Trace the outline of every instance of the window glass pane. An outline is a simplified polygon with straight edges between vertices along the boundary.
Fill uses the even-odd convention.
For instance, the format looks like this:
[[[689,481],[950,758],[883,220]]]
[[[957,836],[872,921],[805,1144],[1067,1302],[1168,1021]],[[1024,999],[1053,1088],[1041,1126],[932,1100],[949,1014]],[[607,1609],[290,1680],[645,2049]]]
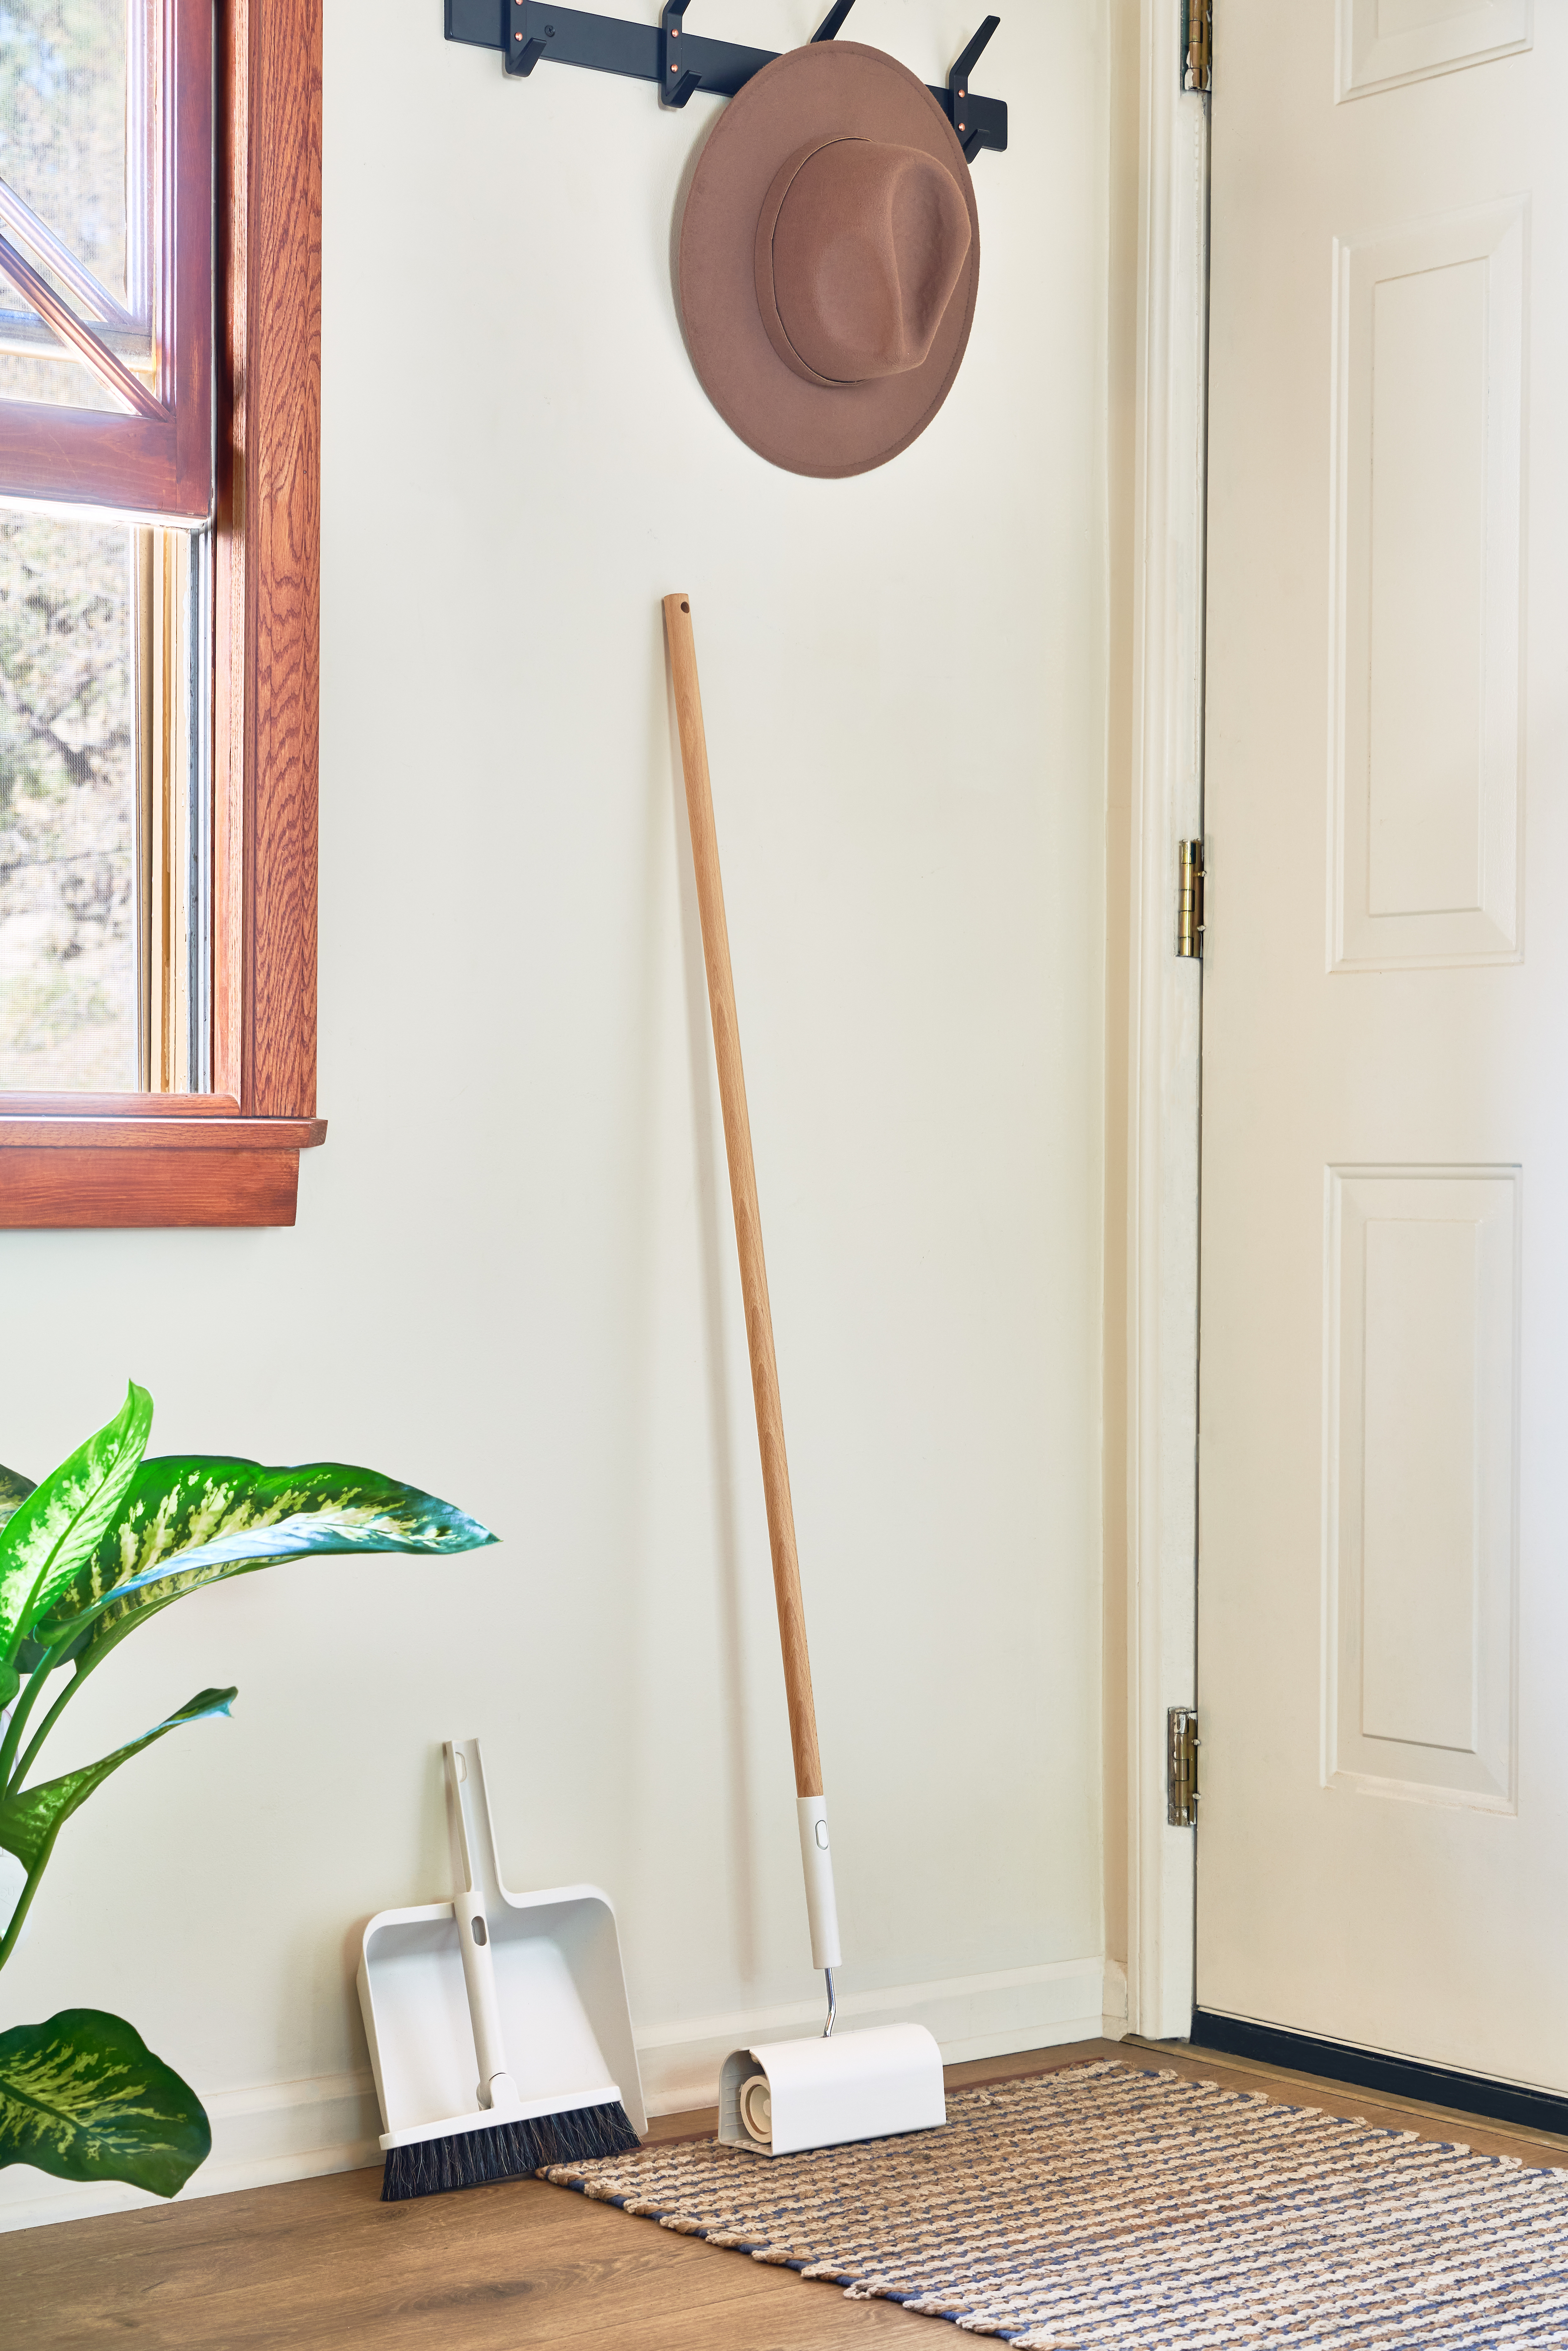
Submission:
[[[91,371],[75,359],[47,360],[32,356],[23,357],[6,344],[5,329],[9,321],[5,312],[0,309],[0,399],[91,409],[118,414],[124,413],[122,404]],[[0,280],[0,297],[5,286]]]
[[[78,318],[89,323],[128,367],[150,374],[153,364],[152,265],[153,202],[151,60],[155,53],[151,0],[0,0],[0,234]],[[0,271],[0,396],[114,410],[120,405],[41,319],[28,290]]]
[[[126,1090],[141,1083],[139,1042],[136,699],[133,690],[132,533],[125,526],[93,527],[13,514],[0,516],[0,1089]]]
[[[128,308],[126,212],[127,22],[125,0],[2,0],[0,25],[0,171],[9,187],[121,305]]]

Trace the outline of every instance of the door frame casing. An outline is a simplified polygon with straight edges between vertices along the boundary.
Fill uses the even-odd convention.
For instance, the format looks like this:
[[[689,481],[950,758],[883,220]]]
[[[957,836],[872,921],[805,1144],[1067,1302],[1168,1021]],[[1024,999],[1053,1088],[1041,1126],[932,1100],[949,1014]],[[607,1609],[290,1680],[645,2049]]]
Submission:
[[[1176,0],[1142,0],[1133,564],[1133,722],[1131,795],[1127,1275],[1127,1416],[1128,2030],[1154,2039],[1186,2037],[1195,2001],[1195,1832],[1166,1824],[1166,1709],[1197,1702],[1197,1410],[1201,962],[1175,955],[1176,843],[1201,835],[1208,134],[1207,98],[1182,89],[1181,10]]]

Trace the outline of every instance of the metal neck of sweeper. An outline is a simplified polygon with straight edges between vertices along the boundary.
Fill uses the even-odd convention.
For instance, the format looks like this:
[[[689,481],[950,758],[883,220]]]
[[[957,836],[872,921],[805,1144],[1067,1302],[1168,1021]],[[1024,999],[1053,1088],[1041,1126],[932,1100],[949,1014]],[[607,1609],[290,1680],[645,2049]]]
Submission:
[[[831,1967],[823,1970],[825,1976],[828,2002],[828,2011],[822,2035],[824,2039],[831,2035],[836,2019],[836,1998]]]

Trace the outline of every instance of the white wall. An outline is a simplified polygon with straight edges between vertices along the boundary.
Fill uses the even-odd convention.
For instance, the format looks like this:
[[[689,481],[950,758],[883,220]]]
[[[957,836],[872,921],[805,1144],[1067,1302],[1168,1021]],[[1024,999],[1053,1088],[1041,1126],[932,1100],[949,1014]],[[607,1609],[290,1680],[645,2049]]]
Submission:
[[[135,1761],[70,1825],[0,1996],[0,2026],[79,2001],[119,2009],[216,2105],[213,2187],[361,2158],[370,2118],[350,1953],[365,1913],[444,1890],[436,1740],[485,1737],[512,1883],[594,1878],[614,1893],[653,2106],[693,2099],[739,2020],[815,2006],[798,1877],[788,1737],[657,600],[690,590],[703,674],[847,1953],[844,1994],[895,1989],[966,2054],[1097,2030],[1104,1981],[1100,1860],[1100,1348],[1105,694],[1106,9],[1015,0],[977,79],[1010,104],[1012,150],[977,161],[982,279],[970,354],[937,423],[893,465],[847,483],[772,471],[729,434],[690,375],[670,294],[670,220],[715,106],[662,116],[649,88],[551,68],[508,85],[494,55],[444,45],[436,0],[386,0],[372,26],[337,0],[327,25],[320,1102],[331,1133],[303,1164],[298,1228],[278,1233],[2,1236],[4,1458],[37,1476],[114,1407],[128,1371],[159,1399],[154,1447],[371,1461],[463,1502],[506,1539],[467,1562],[301,1564],[234,1584],[161,1617],[89,1687],[57,1747],[57,1769],[132,1734],[205,1683],[241,1684],[235,1720],[191,1729]],[[938,80],[977,17],[961,0],[860,0],[852,29]],[[703,29],[777,47],[809,36],[824,0],[702,0]],[[19,2168],[0,2176],[15,2220],[85,2206]]]

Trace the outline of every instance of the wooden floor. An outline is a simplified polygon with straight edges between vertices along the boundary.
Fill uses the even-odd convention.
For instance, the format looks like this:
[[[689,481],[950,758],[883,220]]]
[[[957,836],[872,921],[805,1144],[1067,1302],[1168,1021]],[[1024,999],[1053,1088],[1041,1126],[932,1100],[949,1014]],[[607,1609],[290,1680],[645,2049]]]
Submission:
[[[850,2303],[832,2286],[750,2261],[532,2180],[392,2205],[379,2202],[380,2170],[368,2170],[14,2233],[0,2241],[0,2341],[36,2351],[83,2351],[112,2344],[155,2351],[526,2351],[572,2345],[579,2351],[824,2351],[897,2338],[906,2348],[930,2343],[933,2322],[880,2303]],[[1310,2077],[1145,2043],[1094,2042],[947,2069],[948,2085],[1051,2070],[1101,2055],[1171,2065],[1178,2072],[1441,2139],[1460,2137],[1476,2148],[1568,2167],[1568,2139],[1478,2121],[1401,2099],[1374,2099]],[[653,2135],[667,2137],[714,2126],[711,2114],[661,2118]],[[969,2339],[949,2331],[939,2345]]]

